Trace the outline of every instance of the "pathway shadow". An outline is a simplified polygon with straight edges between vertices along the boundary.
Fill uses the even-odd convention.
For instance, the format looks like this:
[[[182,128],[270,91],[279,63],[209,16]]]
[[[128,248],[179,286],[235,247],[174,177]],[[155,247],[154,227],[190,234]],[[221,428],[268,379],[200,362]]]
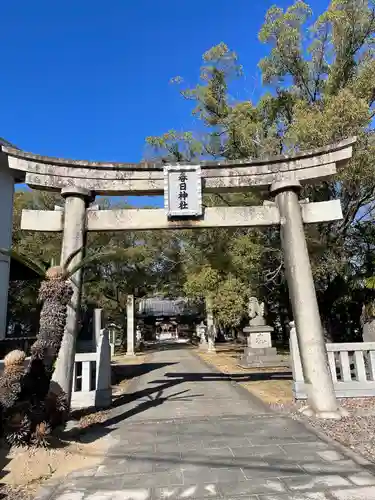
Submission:
[[[147,411],[152,408],[163,404],[178,395],[185,394],[188,390],[168,395],[163,395],[167,389],[170,389],[186,382],[223,382],[227,383],[231,381],[241,382],[263,380],[288,380],[292,378],[290,371],[284,372],[271,372],[247,373],[230,374],[203,372],[202,373],[170,372],[164,374],[165,379],[156,379],[149,382],[149,387],[129,393],[124,394],[115,398],[109,410],[111,416],[103,422],[90,425],[83,430],[72,429],[63,433],[63,439],[76,439],[86,435],[91,442],[113,431],[113,427],[130,418],[136,415]],[[150,363],[149,369],[146,369],[145,373],[149,372],[159,367],[171,365],[175,363]],[[203,394],[189,394],[190,401],[194,398],[203,396]],[[133,406],[119,413],[118,410],[129,405]],[[139,400],[144,400],[135,406],[131,404]],[[90,431],[96,430],[90,439]]]
[[[277,372],[237,373],[232,374],[204,372],[199,373],[179,372],[171,372],[163,373],[163,378],[148,381],[148,387],[115,397],[109,410],[109,417],[103,422],[91,424],[84,429],[74,429],[64,432],[62,436],[66,440],[87,438],[87,442],[91,442],[112,432],[114,427],[126,420],[150,409],[161,405],[168,401],[173,401],[177,397],[181,397],[182,394],[191,401],[195,398],[205,396],[201,394],[191,394],[186,390],[166,395],[166,391],[185,383],[194,382],[223,382],[227,383],[232,381],[241,382],[264,380],[291,380],[292,376],[290,371]],[[129,377],[140,376],[158,369],[179,363],[169,362],[167,363],[146,363],[142,365],[114,365],[119,370],[116,375],[118,381],[123,377]],[[136,374],[131,370],[137,370]]]
[[[274,380],[293,380],[292,372],[288,370],[289,371],[271,372],[239,373],[211,373],[207,372],[197,373],[183,373],[185,372],[177,373],[165,373],[164,376],[170,379],[181,380],[181,382],[193,382],[228,381],[244,382],[251,381]],[[160,383],[164,380],[156,380],[151,383]]]
[[[117,385],[124,381],[139,377],[152,371],[176,364],[175,362],[155,363],[146,363],[139,365],[122,364],[120,360],[118,363],[112,365],[112,370],[111,379],[112,385]],[[72,410],[70,417],[70,421],[77,421],[83,417],[97,413],[102,409],[92,406],[94,407],[85,408],[78,410]],[[126,393],[125,395],[114,397],[111,405],[109,409],[115,408],[122,404],[122,397],[127,395]]]
[[[164,391],[180,384],[180,380],[163,383],[155,387],[148,388],[138,391],[120,396],[115,399],[110,409],[110,417],[103,422],[97,423],[87,426],[84,430],[75,428],[62,433],[63,440],[77,440],[77,438],[86,442],[92,442],[111,433],[116,425],[131,417],[163,404],[169,401],[191,401],[196,398],[204,396],[203,394],[186,394],[191,391],[188,389],[171,394],[165,395]],[[120,413],[115,411],[132,403],[146,398],[146,401],[142,401],[137,405],[130,408]]]
[[[160,341],[162,342],[150,342],[144,345],[144,353],[150,354],[156,352],[168,350],[191,350],[196,348],[196,346],[190,342],[186,343],[182,343],[172,342],[164,341],[166,342]]]
[[[125,463],[123,471],[119,472],[117,464],[119,460],[126,460],[130,465],[133,461],[132,473],[137,474],[136,464],[140,463],[140,468],[146,461],[152,464],[153,473],[157,473],[170,468],[182,468],[188,472],[192,467],[192,473],[197,474],[200,468],[206,469],[208,473],[231,469],[241,469],[249,479],[256,477],[264,477],[264,480],[305,475],[306,482],[311,481],[311,476],[317,477],[322,476],[326,477],[333,476],[349,476],[353,474],[353,466],[321,462],[321,468],[317,467],[317,462],[313,459],[304,460],[278,456],[273,457],[269,455],[251,455],[235,456],[230,458],[226,455],[210,454],[210,449],[200,449],[181,454],[180,450],[177,449],[168,453],[150,453],[140,451],[128,452],[125,446],[119,446],[106,453],[105,467],[109,470],[113,464],[114,469],[113,474],[129,474]],[[375,475],[375,464],[360,466],[354,463],[355,467],[360,467]],[[311,466],[314,472],[306,472]],[[104,471],[105,476],[109,475],[108,471]],[[304,443],[299,443],[302,449]],[[230,439],[227,444],[230,446]],[[223,450],[227,449],[223,445]],[[100,476],[96,477],[100,480]]]
[[[178,364],[174,362],[156,363],[150,363],[146,362],[142,364],[125,364],[120,361],[115,361],[112,365],[112,384],[114,385],[118,384],[123,381],[138,377],[159,369],[176,364]]]

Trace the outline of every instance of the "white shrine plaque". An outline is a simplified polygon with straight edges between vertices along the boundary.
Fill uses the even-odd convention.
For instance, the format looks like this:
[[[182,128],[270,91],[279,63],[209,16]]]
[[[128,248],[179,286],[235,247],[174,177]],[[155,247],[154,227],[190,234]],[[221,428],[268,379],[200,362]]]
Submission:
[[[165,181],[164,192],[164,199],[166,212],[168,217],[196,217],[202,215],[202,193],[201,170],[199,165],[169,165],[164,167],[164,177]]]
[[[249,347],[254,348],[267,348],[272,347],[271,336],[272,335],[268,332],[258,332],[254,333],[250,333],[250,343]]]

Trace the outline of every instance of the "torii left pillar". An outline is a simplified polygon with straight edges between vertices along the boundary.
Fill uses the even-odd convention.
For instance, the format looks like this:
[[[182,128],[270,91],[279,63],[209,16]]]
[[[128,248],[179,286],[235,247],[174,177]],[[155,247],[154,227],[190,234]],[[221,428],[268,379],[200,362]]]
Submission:
[[[79,264],[83,260],[84,252],[86,229],[86,210],[89,204],[93,199],[92,193],[84,188],[76,187],[67,187],[62,189],[61,196],[65,198],[64,221],[63,237],[61,259],[62,266],[74,252],[79,251],[72,260],[69,267]],[[67,395],[69,404],[71,397],[76,346],[81,299],[83,270],[81,268],[72,275],[70,279],[73,290],[73,294],[67,309],[67,318],[65,330],[54,373],[52,378]]]
[[[0,168],[0,207],[1,219],[0,242],[0,247],[7,250],[11,249],[12,241],[13,203],[14,193],[14,177],[9,173],[9,169]],[[2,340],[6,337],[7,319],[8,290],[9,288],[10,262],[10,257],[5,255],[0,254],[0,340]]]

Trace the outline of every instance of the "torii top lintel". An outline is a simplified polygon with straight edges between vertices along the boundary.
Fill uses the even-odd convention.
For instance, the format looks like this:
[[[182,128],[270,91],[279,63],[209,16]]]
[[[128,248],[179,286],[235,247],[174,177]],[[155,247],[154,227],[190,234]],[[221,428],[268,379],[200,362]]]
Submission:
[[[75,186],[84,188],[101,195],[159,195],[164,193],[164,164],[147,162],[135,163],[114,163],[64,159],[32,154],[13,147],[7,142],[0,139],[0,165],[11,170],[17,182],[24,182],[32,188],[58,191],[65,187]],[[203,189],[207,192],[239,191],[252,187],[265,188],[277,181],[290,178],[306,183],[329,177],[336,173],[337,167],[345,166],[352,155],[352,148],[357,139],[353,137],[332,145],[291,155],[283,155],[260,159],[205,161],[196,162],[201,166]]]

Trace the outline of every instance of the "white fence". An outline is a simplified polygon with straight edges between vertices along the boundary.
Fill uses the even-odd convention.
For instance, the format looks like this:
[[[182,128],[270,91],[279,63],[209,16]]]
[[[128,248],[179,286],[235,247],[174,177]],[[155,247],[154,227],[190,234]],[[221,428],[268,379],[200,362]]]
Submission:
[[[335,390],[336,396],[343,398],[351,398],[358,397],[375,396],[375,342],[363,342],[359,343],[326,343],[329,365]],[[295,327],[292,326],[290,334],[290,346],[291,362],[293,373],[293,394],[296,399],[306,399],[307,395],[306,391]]]
[[[95,407],[104,408],[110,406],[112,398],[111,381],[111,357],[108,333],[102,329],[96,352],[76,354],[75,359],[71,405],[71,409],[80,409],[90,407]],[[3,360],[0,360],[0,372],[3,372]]]

